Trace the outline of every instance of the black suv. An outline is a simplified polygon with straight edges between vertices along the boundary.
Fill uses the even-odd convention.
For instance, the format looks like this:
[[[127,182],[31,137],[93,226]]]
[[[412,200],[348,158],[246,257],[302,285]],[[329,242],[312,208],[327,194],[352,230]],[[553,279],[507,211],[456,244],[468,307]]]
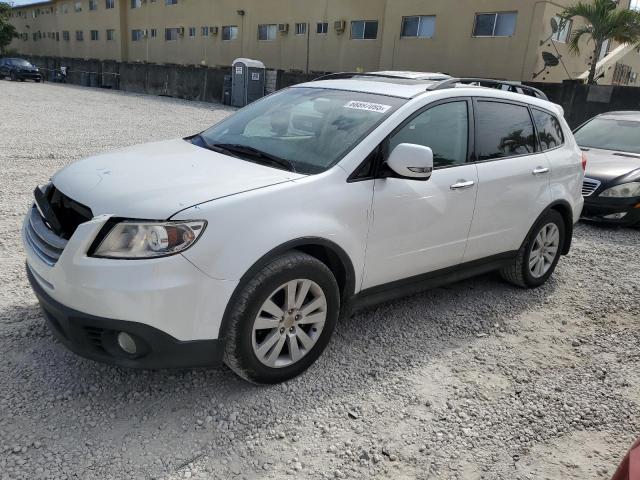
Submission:
[[[39,83],[42,79],[42,75],[39,71],[39,69],[24,59],[12,58],[4,58],[0,60],[0,79],[8,77],[12,80],[18,80],[23,81],[27,79],[34,80]]]

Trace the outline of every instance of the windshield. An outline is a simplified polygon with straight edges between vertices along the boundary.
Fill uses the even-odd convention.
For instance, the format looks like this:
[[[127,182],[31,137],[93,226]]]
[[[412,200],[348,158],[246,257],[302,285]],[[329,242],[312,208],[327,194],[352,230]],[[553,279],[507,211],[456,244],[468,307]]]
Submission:
[[[10,61],[13,65],[17,66],[21,66],[28,67],[32,65],[28,62],[28,61],[20,59],[15,59]]]
[[[234,152],[243,159],[242,150],[238,146],[245,147],[244,152],[253,153],[250,160],[261,161],[254,153],[258,151],[289,164],[295,172],[311,174],[324,171],[336,163],[406,100],[381,95],[324,89],[297,87],[281,91],[250,105],[199,135],[211,147],[218,145],[235,147]]]
[[[625,120],[606,119],[602,118],[597,118],[584,125],[574,135],[579,146],[634,153],[640,153],[640,122]]]

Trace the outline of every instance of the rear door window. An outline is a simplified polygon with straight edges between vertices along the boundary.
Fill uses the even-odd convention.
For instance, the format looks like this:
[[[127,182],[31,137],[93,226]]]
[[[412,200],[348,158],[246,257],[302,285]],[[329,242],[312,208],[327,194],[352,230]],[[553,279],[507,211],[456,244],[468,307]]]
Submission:
[[[560,123],[556,117],[546,112],[536,109],[532,109],[533,116],[537,129],[540,145],[543,151],[550,150],[560,146],[564,143],[564,137]]]
[[[482,161],[531,154],[536,151],[536,137],[532,121],[527,107],[519,105],[494,101],[487,101],[481,100],[476,103],[475,111],[476,119],[476,149],[477,159]]]

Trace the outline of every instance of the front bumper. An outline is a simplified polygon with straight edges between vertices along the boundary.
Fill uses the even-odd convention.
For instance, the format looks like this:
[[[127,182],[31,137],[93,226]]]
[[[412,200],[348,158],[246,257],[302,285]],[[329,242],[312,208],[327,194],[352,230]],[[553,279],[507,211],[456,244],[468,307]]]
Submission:
[[[614,198],[586,197],[582,214],[582,219],[590,221],[614,224],[624,226],[630,226],[640,224],[640,198]]]
[[[28,234],[29,216],[25,219],[22,234],[27,262],[39,285],[54,300],[70,308],[93,316],[141,323],[162,331],[181,341],[216,339],[219,335],[221,323],[227,304],[238,282],[216,279],[207,275],[180,254],[161,258],[142,260],[118,260],[89,257],[86,252],[109,217],[104,215],[79,225],[66,245],[58,245],[63,249],[56,260],[52,245],[42,245],[39,251]]]
[[[103,318],[77,311],[66,306],[55,300],[44,290],[27,264],[27,275],[47,321],[49,328],[61,343],[78,355],[101,362],[125,367],[157,369],[162,368],[179,368],[212,366],[221,364],[224,350],[224,343],[222,339],[207,340],[181,341],[156,328],[141,323]],[[128,353],[118,346],[117,335],[121,332],[125,332],[135,340],[136,354]]]
[[[21,80],[42,80],[43,77],[42,77],[41,73],[37,72],[16,72],[15,75],[16,79]]]

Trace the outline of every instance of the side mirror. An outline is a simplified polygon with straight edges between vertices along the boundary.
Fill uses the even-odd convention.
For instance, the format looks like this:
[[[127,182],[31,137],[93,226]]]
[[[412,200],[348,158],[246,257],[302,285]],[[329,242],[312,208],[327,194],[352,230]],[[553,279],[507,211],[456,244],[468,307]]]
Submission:
[[[395,147],[389,156],[386,162],[389,168],[401,177],[422,180],[426,180],[430,178],[433,170],[433,152],[431,148],[416,144],[402,143]]]

